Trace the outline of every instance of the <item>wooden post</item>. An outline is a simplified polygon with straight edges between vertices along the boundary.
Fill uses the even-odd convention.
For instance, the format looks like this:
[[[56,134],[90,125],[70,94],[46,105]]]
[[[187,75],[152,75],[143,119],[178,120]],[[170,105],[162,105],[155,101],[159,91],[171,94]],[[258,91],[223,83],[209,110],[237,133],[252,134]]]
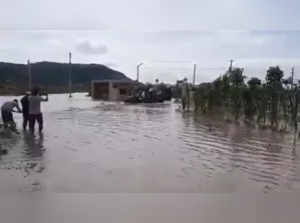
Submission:
[[[32,81],[31,66],[29,58],[27,62],[28,70],[28,91],[31,91],[32,87]]]
[[[193,77],[193,86],[195,86],[196,78],[196,74],[197,66],[198,65],[194,64]]]
[[[68,77],[69,81],[69,98],[73,97],[72,96],[72,68],[71,59],[72,55],[70,51],[69,56],[69,79]]]

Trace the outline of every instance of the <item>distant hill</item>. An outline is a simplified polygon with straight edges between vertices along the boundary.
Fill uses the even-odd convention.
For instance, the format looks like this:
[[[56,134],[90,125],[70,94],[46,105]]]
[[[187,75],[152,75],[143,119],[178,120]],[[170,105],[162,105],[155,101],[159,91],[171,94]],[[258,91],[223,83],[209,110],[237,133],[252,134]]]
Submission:
[[[52,92],[61,92],[67,89],[69,69],[69,64],[65,63],[45,62],[40,62],[31,64],[32,82],[32,86],[37,85],[49,88]],[[74,90],[87,90],[89,86],[91,80],[114,80],[129,79],[125,74],[111,69],[103,65],[97,64],[72,64],[72,78],[73,86]],[[18,89],[23,92],[27,88],[28,78],[28,70],[27,65],[23,64],[17,64],[0,62],[0,95],[1,93],[1,89],[7,88],[8,85],[10,89]],[[4,93],[7,93],[7,89],[5,92]]]

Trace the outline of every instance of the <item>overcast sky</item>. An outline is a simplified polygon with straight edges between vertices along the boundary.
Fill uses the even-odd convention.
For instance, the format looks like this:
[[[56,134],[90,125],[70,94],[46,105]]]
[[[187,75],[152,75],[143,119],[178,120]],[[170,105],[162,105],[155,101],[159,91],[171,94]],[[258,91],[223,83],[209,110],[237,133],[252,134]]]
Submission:
[[[153,82],[156,77],[165,82],[174,82],[180,78],[187,77],[191,79],[194,62],[198,65],[197,82],[210,81],[216,78],[227,69],[230,58],[235,60],[235,66],[245,67],[246,76],[253,76],[264,77],[267,67],[273,65],[280,65],[288,75],[291,66],[296,65],[296,75],[300,77],[300,3],[295,0],[286,1],[280,0],[172,0],[112,0],[108,1],[98,0],[87,0],[83,1],[73,0],[34,0],[26,1],[12,0],[8,1],[0,0],[0,61],[25,63],[29,57],[31,61],[48,61],[67,62],[68,52],[72,50],[74,63],[100,63],[125,73],[129,77],[136,79],[136,65],[141,62],[145,63],[141,68],[141,80]]]

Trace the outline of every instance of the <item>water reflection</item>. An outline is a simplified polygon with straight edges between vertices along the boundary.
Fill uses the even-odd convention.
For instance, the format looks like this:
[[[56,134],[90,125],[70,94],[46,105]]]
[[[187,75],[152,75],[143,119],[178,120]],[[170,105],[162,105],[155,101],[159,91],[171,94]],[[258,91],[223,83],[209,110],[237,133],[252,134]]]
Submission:
[[[27,158],[31,158],[33,159],[42,157],[44,152],[45,151],[43,146],[44,142],[44,137],[43,133],[40,133],[39,136],[34,136],[31,134],[27,132],[24,132],[24,138],[23,136],[24,144],[24,154],[25,154]]]
[[[216,119],[212,119],[208,117],[193,117],[189,114],[183,114],[183,124],[180,130],[180,136],[185,145],[184,150],[193,151],[194,155],[191,162],[196,166],[205,170],[211,173],[231,173],[237,171],[246,174],[248,179],[257,183],[264,185],[265,190],[271,190],[294,183],[299,182],[299,176],[296,171],[300,163],[296,151],[290,141],[288,136],[267,130],[261,130],[247,127],[242,125],[220,122]]]
[[[2,156],[0,160],[0,169],[9,170],[15,170],[23,172],[25,177],[35,173],[41,173],[45,168],[43,162],[43,156],[44,150],[43,146],[44,142],[44,138],[43,133],[36,137],[32,136],[29,132],[24,132],[20,135],[12,134],[8,134],[2,135],[1,141],[2,149],[7,150],[7,154]]]
[[[93,101],[85,97],[81,99],[79,94],[70,101],[63,95],[53,95],[51,101],[45,105],[46,134],[34,137],[25,133],[18,136],[7,136],[4,143],[9,152],[1,158],[0,167],[4,162],[9,167],[18,167],[28,174],[41,173],[45,168],[45,146],[49,151],[47,161],[47,176],[52,178],[60,188],[72,188],[80,182],[85,182],[88,188],[92,188],[96,191],[101,188],[106,191],[170,192],[180,192],[201,191],[207,181],[218,178],[218,182],[223,182],[243,187],[239,184],[241,180],[247,179],[247,186],[257,186],[265,191],[300,188],[300,161],[297,153],[299,148],[293,149],[293,137],[288,134],[282,134],[266,130],[256,129],[243,124],[225,122],[217,116],[209,116],[195,115],[191,112],[182,113],[177,110],[177,104],[128,105],[117,103],[105,103]],[[105,174],[101,175],[101,171],[113,170],[109,177]],[[125,190],[124,184],[114,182],[131,182]],[[234,175],[236,179],[223,179]],[[69,182],[65,184],[65,176],[68,176]],[[85,191],[78,186],[79,191]]]
[[[1,149],[13,148],[18,142],[19,137],[20,139],[19,135],[17,135],[8,130],[3,130],[2,132],[0,128],[0,146],[3,148]]]

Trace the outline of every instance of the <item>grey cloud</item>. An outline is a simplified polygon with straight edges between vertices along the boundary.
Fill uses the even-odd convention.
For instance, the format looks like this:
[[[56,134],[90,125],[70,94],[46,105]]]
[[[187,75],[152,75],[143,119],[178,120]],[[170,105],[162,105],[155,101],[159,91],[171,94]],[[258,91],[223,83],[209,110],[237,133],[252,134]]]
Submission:
[[[62,30],[79,29],[103,29],[110,28],[115,29],[147,30],[182,29],[207,29],[211,30],[228,29],[269,29],[273,30],[282,29],[299,29],[300,25],[299,14],[300,3],[296,0],[289,0],[288,4],[282,0],[275,1],[267,0],[264,1],[258,0],[247,1],[243,0],[228,0],[225,4],[217,0],[190,0],[186,1],[174,0],[154,0],[150,1],[142,0],[132,0],[130,5],[127,1],[117,0],[106,1],[104,0],[89,0],[83,1],[63,0],[41,1],[37,0],[25,1],[11,0],[1,2],[0,17],[0,29],[14,29],[18,30],[35,29],[58,29]]]
[[[96,44],[89,42],[91,41],[86,40],[79,43],[76,48],[77,48],[78,51],[85,54],[94,55],[102,55],[107,53],[108,51],[108,47],[102,44]]]
[[[198,63],[198,75],[197,82],[213,80],[226,70],[230,59],[235,59],[234,65],[244,67],[246,76],[264,76],[267,68],[272,65],[281,65],[289,75],[290,66],[296,66],[300,64],[300,47],[298,43],[300,36],[300,31],[274,30],[263,30],[241,31],[237,30],[209,31],[199,31],[190,29],[189,31],[162,31],[158,32],[128,31],[121,32],[117,30],[87,31],[78,30],[70,31],[0,31],[0,56],[1,60],[24,63],[29,58],[33,61],[47,60],[65,62],[69,51],[74,53],[74,62],[83,63],[101,63],[121,71],[135,79],[136,65],[140,62],[145,62],[140,72],[142,80],[152,81],[158,76],[160,80],[173,82],[178,78],[185,76],[191,77],[194,63]],[[105,55],[104,62],[102,57],[99,61],[99,55]]]

